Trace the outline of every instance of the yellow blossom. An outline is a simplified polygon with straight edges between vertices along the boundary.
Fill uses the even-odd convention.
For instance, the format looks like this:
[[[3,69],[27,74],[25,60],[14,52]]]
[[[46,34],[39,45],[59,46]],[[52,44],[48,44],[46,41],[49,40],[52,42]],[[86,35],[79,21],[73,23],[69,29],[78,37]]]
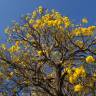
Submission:
[[[88,22],[87,18],[83,18],[82,21],[82,23],[88,23]]]
[[[77,81],[78,76],[74,74],[73,76],[72,73],[69,77],[69,82],[73,84],[74,83]]]
[[[29,20],[29,24],[31,24],[35,21],[32,19],[31,19]]]
[[[68,28],[69,27],[71,23],[68,17],[65,16],[63,19],[65,26],[65,28]]]
[[[93,32],[96,28],[96,26],[89,26],[88,29],[89,31]]]
[[[40,6],[38,8],[39,13],[42,14],[43,10],[43,8],[44,7]]]
[[[37,14],[37,12],[35,11],[33,11],[32,16],[32,18],[36,18]]]
[[[86,28],[80,27],[73,30],[73,35],[78,36],[82,36],[80,35],[87,36],[92,36],[93,35],[93,31],[94,31],[96,27],[94,25],[93,27],[91,26]]]
[[[86,62],[88,63],[92,63],[96,60],[95,59],[94,57],[89,55],[89,56],[86,57]]]
[[[74,90],[75,92],[79,92],[83,90],[83,86],[80,84],[78,84],[74,86]]]
[[[24,27],[28,27],[29,26],[27,22],[25,25],[24,23]]]
[[[17,42],[16,40],[15,45],[18,46],[20,42],[18,40]]]
[[[43,54],[44,53],[40,50],[37,52],[39,56],[42,56]]]
[[[85,70],[83,66],[79,66],[81,67],[75,68],[75,73],[73,74],[78,74],[76,75],[83,77],[81,76],[86,76],[86,74]]]
[[[84,44],[83,41],[79,40],[77,40],[76,43],[76,45],[80,47],[81,48],[83,48]]]
[[[66,73],[71,74],[72,71],[71,68],[66,68],[65,67],[64,72],[68,72]]]
[[[48,21],[48,26],[53,26],[53,21],[51,20],[52,21]]]
[[[10,53],[11,52],[15,52],[19,50],[21,48],[19,46],[13,45],[13,46],[9,48]]]
[[[38,24],[34,24],[33,26],[35,29],[39,28],[39,25]]]

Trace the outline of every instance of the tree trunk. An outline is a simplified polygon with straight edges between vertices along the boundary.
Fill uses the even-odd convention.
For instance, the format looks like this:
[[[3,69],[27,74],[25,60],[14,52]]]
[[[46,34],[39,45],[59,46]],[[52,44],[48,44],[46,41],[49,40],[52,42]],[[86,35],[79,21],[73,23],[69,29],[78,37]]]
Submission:
[[[62,92],[62,86],[61,73],[62,73],[61,70],[62,72],[61,67],[63,67],[59,64],[56,69],[56,76],[57,88],[57,96],[64,96]]]

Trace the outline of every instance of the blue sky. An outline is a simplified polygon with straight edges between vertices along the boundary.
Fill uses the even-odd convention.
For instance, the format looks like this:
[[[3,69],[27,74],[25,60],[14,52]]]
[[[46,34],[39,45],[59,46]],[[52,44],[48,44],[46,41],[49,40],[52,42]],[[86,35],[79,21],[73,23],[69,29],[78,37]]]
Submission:
[[[74,20],[75,21],[79,22],[82,19],[80,18],[87,17],[89,19],[89,23],[92,24],[96,24],[96,11],[95,13],[96,0],[0,0],[0,36],[4,36],[5,38],[3,31],[6,26],[10,25],[12,20],[16,20],[20,19],[20,16],[25,15],[23,14],[29,13],[40,5],[41,5],[45,8],[51,9],[55,9],[60,12],[60,13],[68,16]]]

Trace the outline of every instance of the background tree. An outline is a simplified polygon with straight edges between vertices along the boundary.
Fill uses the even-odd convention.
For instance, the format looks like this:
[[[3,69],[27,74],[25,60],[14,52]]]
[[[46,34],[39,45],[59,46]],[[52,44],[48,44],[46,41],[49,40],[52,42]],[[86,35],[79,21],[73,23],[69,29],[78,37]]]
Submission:
[[[74,24],[67,16],[63,16],[58,12],[54,10],[49,11],[39,6],[36,10],[32,12],[33,13],[22,17],[18,24],[15,20],[12,25],[4,30],[6,32],[8,37],[8,41],[7,44],[1,44],[0,57],[0,67],[1,65],[0,74],[0,79],[3,83],[3,81],[8,82],[6,81],[13,82],[10,93],[11,92],[13,96],[17,94],[19,96],[19,92],[28,91],[30,92],[30,95],[41,96],[76,96],[80,95],[80,96],[92,94],[95,96],[96,90],[96,62],[95,58],[96,56],[96,43],[95,32],[96,26],[85,26],[84,24],[88,22],[86,18],[82,19],[82,20],[81,24]]]

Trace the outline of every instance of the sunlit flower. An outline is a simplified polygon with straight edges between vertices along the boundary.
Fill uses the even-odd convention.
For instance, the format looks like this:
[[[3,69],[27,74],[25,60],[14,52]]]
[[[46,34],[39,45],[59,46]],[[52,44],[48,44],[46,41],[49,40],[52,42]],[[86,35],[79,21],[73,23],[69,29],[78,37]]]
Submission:
[[[82,23],[88,23],[88,22],[87,18],[83,18],[82,21]]]
[[[36,52],[39,54],[37,55],[42,56],[43,54],[44,53],[40,50]]]
[[[32,18],[36,18],[37,14],[37,12],[35,11],[33,11],[32,16]]]
[[[31,19],[29,20],[29,24],[31,24],[35,21],[32,19]]]
[[[15,52],[19,50],[21,48],[18,46],[14,45],[10,47],[9,50],[11,52]]]
[[[68,72],[66,73],[71,74],[72,71],[71,68],[66,68],[65,67],[64,72]]]
[[[40,6],[38,8],[39,13],[42,14],[43,10],[43,8],[44,7]]]
[[[80,84],[78,84],[74,86],[74,90],[75,92],[79,92],[83,90],[83,86]]]
[[[79,40],[77,40],[76,43],[77,46],[81,48],[83,48],[84,44],[83,41]]]
[[[86,58],[86,62],[89,63],[93,63],[95,60],[96,59],[92,56],[87,56]]]
[[[70,75],[69,78],[69,82],[73,84],[74,83],[76,82],[78,77],[77,74],[73,74],[75,75]]]
[[[75,74],[78,74],[76,75],[83,77],[81,76],[86,76],[86,74],[85,70],[83,66],[79,66],[81,67],[75,68]]]

